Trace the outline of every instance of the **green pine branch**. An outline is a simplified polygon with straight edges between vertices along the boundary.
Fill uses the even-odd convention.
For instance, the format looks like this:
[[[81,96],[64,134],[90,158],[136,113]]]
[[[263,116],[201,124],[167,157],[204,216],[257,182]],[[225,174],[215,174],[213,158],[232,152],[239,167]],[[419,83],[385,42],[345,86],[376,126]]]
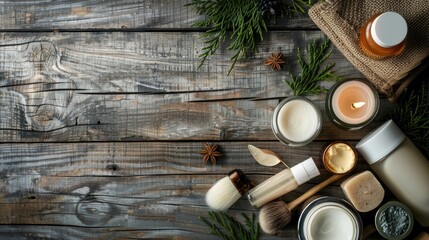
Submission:
[[[306,13],[308,8],[309,8],[314,4],[312,0],[294,0],[289,3],[291,4],[286,6],[284,12],[285,12],[287,16],[292,17],[296,15],[297,14]]]
[[[200,217],[201,221],[207,225],[210,229],[210,234],[214,235],[226,240],[257,240],[259,236],[259,225],[256,221],[256,218],[254,214],[252,214],[252,219],[243,213],[241,215],[245,222],[245,226],[232,217],[225,213],[221,212],[210,211],[209,214],[208,219],[204,217]]]
[[[231,59],[232,63],[228,71],[228,76],[238,60],[245,59],[250,51],[256,51],[256,44],[263,40],[264,34],[267,30],[266,22],[270,19],[270,15],[264,16],[258,7],[259,0],[191,0],[193,1],[185,6],[193,6],[196,12],[201,15],[206,15],[206,19],[199,21],[193,25],[197,27],[211,27],[202,36],[207,39],[200,55],[201,60],[198,69],[202,66],[207,58],[218,50],[222,42],[226,41],[229,30],[232,32],[229,37],[231,43],[226,49],[235,52]],[[292,16],[298,13],[305,13],[307,8],[312,5],[312,0],[292,0],[290,5],[285,6],[281,5],[281,10],[278,12],[282,15]]]
[[[391,117],[402,130],[422,152],[425,156],[429,157],[429,84],[426,78],[417,89],[403,93],[397,104],[394,108],[393,113]]]
[[[328,50],[330,43],[328,39],[326,39],[321,43],[314,41],[307,48],[307,60],[305,60],[299,48],[297,56],[298,58],[298,63],[302,72],[298,75],[291,74],[291,78],[285,81],[291,89],[294,95],[317,94],[326,92],[327,90],[321,87],[319,83],[323,81],[339,80],[341,77],[335,74],[332,70],[335,64],[332,63],[325,65],[332,52],[332,50]],[[326,66],[322,67],[324,65]]]

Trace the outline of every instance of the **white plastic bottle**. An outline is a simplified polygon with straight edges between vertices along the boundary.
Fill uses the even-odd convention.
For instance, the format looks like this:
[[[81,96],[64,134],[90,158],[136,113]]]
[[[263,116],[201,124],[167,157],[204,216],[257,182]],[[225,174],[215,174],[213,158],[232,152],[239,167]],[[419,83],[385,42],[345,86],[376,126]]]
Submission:
[[[363,138],[355,147],[361,154],[376,174],[396,197],[410,208],[416,219],[422,226],[429,227],[429,162],[425,157],[409,139],[405,135],[393,121],[389,120],[381,126]]]
[[[256,207],[260,207],[269,202],[295,189],[300,185],[317,176],[320,174],[312,158],[308,158],[308,159],[298,164],[291,168],[286,169],[280,172],[266,180],[249,191],[247,197],[252,206]]]

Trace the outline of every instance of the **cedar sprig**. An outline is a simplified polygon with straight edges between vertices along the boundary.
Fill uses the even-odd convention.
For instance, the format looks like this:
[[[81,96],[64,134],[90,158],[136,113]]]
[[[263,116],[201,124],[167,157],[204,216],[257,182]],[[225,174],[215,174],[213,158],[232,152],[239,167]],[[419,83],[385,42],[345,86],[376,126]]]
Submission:
[[[250,219],[245,213],[241,213],[245,226],[234,218],[223,212],[210,211],[209,214],[208,219],[204,217],[199,217],[210,229],[210,234],[220,237],[226,240],[254,240],[258,239],[259,235],[259,225],[256,221],[255,213],[251,215],[253,216]]]
[[[236,52],[231,58],[232,64],[228,71],[229,75],[238,59],[245,59],[249,50],[256,50],[256,42],[263,40],[263,34],[267,29],[263,16],[259,13],[255,0],[231,0],[227,1],[217,0],[194,0],[189,4],[194,6],[198,14],[205,14],[208,18],[193,24],[197,27],[211,27],[202,36],[207,39],[205,46],[199,56],[201,59],[198,69],[202,66],[207,57],[215,53],[219,46],[226,38],[228,29],[233,31],[230,37],[232,42],[226,49]]]
[[[418,88],[404,93],[403,94],[394,108],[391,117],[394,121],[422,152],[425,156],[429,157],[429,92],[428,94],[429,86],[426,78]]]
[[[207,39],[200,55],[201,60],[198,69],[202,66],[207,58],[211,55],[215,53],[222,43],[226,40],[228,31],[233,31],[229,36],[230,44],[226,49],[235,52],[230,59],[232,63],[228,71],[228,76],[238,60],[245,59],[250,51],[256,51],[256,43],[264,39],[264,34],[267,30],[266,22],[269,21],[270,16],[265,17],[259,10],[257,4],[259,0],[191,0],[193,1],[185,6],[193,6],[198,14],[202,15],[206,15],[206,19],[197,22],[193,25],[197,27],[209,28],[202,36]],[[278,11],[283,15],[292,16],[298,13],[303,13],[307,10],[305,8],[311,6],[313,0],[292,0],[290,5],[285,7],[281,6],[282,10]]]
[[[294,0],[290,2],[290,5],[287,5],[284,9],[283,11],[287,16],[292,17],[298,14],[305,13],[306,13],[307,9],[311,7],[314,3],[313,4],[313,0]]]
[[[291,78],[285,80],[291,89],[294,95],[298,96],[308,94],[317,94],[326,92],[327,90],[323,88],[319,85],[320,82],[325,81],[339,80],[341,77],[335,74],[332,70],[335,64],[334,63],[330,63],[322,67],[331,55],[332,51],[333,50],[329,50],[330,41],[326,38],[321,44],[315,40],[307,47],[307,62],[298,47],[298,63],[302,72],[298,75],[291,74]]]

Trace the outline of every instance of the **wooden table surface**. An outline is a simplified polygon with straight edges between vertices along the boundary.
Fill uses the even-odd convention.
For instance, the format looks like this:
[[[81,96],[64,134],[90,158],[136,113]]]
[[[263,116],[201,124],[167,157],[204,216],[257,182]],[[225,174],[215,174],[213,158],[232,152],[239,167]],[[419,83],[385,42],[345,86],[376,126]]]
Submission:
[[[248,143],[277,152],[285,162],[292,166],[311,156],[321,169],[322,174],[281,199],[289,201],[329,176],[320,161],[323,148],[332,141],[341,140],[354,144],[370,131],[389,118],[393,105],[381,95],[381,108],[376,120],[362,130],[348,131],[339,129],[328,120],[325,109],[325,95],[309,96],[322,111],[324,123],[320,136],[308,146],[297,148],[288,147],[277,141],[272,133],[270,123],[274,108],[283,99],[292,95],[291,91],[283,81],[290,72],[298,73],[296,54],[298,48],[304,49],[313,39],[321,39],[325,36],[306,15],[287,20],[281,20],[265,34],[265,41],[258,45],[258,52],[252,53],[248,60],[238,63],[230,76],[226,75],[232,53],[225,50],[227,43],[198,70],[199,55],[205,40],[199,37],[205,29],[192,28],[192,24],[201,19],[192,8],[183,6],[190,1],[172,0],[155,0],[99,1],[95,0],[19,1],[1,1],[0,16],[0,239],[133,239],[146,238],[213,239],[208,229],[198,218],[209,213],[204,198],[207,190],[233,168],[241,168],[256,184],[283,169],[281,165],[265,168],[254,161],[247,149]],[[358,78],[362,76],[333,45],[333,53],[330,59],[336,63],[335,71],[346,78]],[[224,156],[219,159],[217,164],[204,163],[199,153],[204,143],[219,144]],[[282,51],[286,61],[283,71],[273,71],[262,63],[270,53]],[[233,215],[257,213],[243,196],[227,213]],[[262,235],[260,239],[296,239],[296,216],[291,224],[276,236]],[[320,194],[344,197],[337,183],[323,190]],[[366,163],[361,159],[355,173],[367,169]],[[329,88],[333,83],[323,83]],[[375,233],[372,238],[379,238]]]

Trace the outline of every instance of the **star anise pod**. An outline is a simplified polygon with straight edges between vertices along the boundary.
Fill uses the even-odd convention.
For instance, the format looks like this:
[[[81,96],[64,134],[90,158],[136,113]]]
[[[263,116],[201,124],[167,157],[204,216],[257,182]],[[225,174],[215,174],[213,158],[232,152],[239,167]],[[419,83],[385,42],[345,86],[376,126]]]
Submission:
[[[265,60],[264,64],[267,65],[272,66],[270,67],[274,70],[281,70],[281,65],[286,62],[283,59],[283,54],[281,53],[273,53]]]
[[[204,155],[203,161],[206,162],[209,160],[214,164],[216,164],[216,157],[220,157],[223,154],[218,151],[217,150],[219,146],[220,145],[216,144],[213,146],[207,143],[204,144],[205,148],[206,149],[201,150],[200,153],[200,154]]]

